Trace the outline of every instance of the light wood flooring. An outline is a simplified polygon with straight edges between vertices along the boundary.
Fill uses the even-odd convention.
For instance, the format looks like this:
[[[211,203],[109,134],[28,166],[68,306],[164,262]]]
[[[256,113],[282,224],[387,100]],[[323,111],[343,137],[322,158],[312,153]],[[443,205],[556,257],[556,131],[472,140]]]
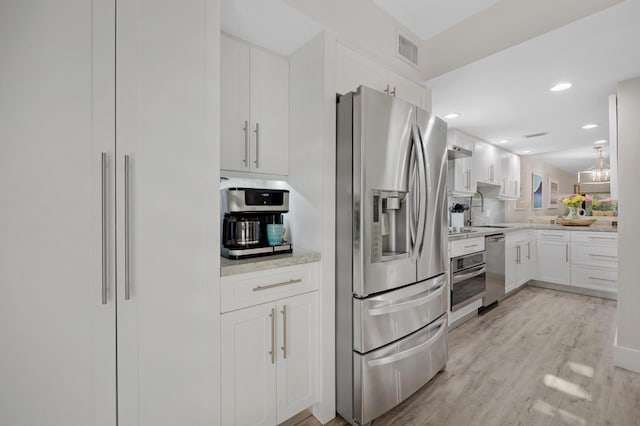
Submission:
[[[503,301],[494,309],[451,331],[449,335],[449,359],[446,369],[410,398],[375,421],[373,426],[394,425],[599,425],[640,425],[640,374],[614,367],[612,361],[616,306],[614,301],[533,287],[526,288]],[[318,422],[311,416],[299,426],[318,426]],[[338,416],[328,425],[339,426],[348,424]]]

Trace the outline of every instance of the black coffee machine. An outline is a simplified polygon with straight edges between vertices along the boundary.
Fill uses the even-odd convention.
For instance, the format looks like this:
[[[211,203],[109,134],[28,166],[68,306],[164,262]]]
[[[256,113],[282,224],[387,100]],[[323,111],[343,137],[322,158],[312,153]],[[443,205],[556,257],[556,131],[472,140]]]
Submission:
[[[288,213],[289,203],[289,190],[245,188],[228,188],[221,190],[221,209],[223,213],[221,238],[222,236],[221,252],[222,256],[233,259],[288,253],[292,253],[292,245],[283,239],[279,244],[269,244],[267,236],[267,225],[283,225],[283,213]]]

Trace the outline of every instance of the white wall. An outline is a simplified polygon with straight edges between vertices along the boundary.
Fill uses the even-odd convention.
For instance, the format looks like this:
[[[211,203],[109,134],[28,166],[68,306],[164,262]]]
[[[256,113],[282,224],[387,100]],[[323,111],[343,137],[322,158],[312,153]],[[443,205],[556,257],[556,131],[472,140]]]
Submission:
[[[640,334],[638,330],[640,323],[640,287],[636,263],[638,262],[637,246],[640,239],[640,226],[637,221],[637,215],[640,210],[640,201],[635,184],[638,180],[638,166],[640,158],[640,91],[640,77],[618,83],[618,172],[619,182],[625,182],[619,186],[619,213],[620,221],[618,231],[619,240],[618,245],[619,264],[618,269],[618,296],[617,341],[614,350],[614,361],[617,365],[640,372]]]
[[[523,156],[521,159],[521,196],[529,197],[528,207],[523,210],[514,210],[516,207],[516,201],[505,201],[505,216],[506,222],[527,222],[528,218],[532,216],[548,216],[567,215],[567,208],[560,202],[558,208],[548,209],[549,194],[548,183],[550,177],[559,182],[559,196],[568,195],[573,193],[573,186],[577,181],[577,176],[571,175],[558,168],[551,165],[533,156]],[[531,197],[532,175],[534,173],[543,177],[543,209],[539,210],[532,210]]]
[[[314,416],[324,424],[335,417],[335,171],[336,63],[336,37],[327,33],[322,33],[293,54],[290,58],[290,162],[288,182],[292,192],[292,209],[291,226],[297,246],[315,250],[321,252],[320,272],[321,328],[321,348],[320,402],[313,409]]]

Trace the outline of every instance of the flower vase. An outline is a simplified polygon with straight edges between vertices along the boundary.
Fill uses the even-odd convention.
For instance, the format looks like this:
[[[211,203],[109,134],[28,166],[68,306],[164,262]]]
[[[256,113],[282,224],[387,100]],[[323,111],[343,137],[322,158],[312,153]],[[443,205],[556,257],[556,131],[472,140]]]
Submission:
[[[578,219],[577,207],[575,207],[569,206],[569,213],[567,217],[569,219]]]

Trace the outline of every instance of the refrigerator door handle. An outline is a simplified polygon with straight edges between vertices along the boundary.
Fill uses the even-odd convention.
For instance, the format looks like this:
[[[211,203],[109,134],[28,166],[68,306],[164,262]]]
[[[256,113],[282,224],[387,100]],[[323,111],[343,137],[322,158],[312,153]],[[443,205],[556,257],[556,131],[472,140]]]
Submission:
[[[410,147],[410,166],[409,171],[410,183],[409,206],[410,204],[409,213],[409,224],[411,237],[410,246],[410,258],[415,262],[417,258],[417,252],[416,248],[417,242],[417,211],[416,207],[418,198],[416,196],[418,181],[416,178],[416,151],[418,148],[413,140]]]
[[[417,153],[418,171],[419,201],[419,209],[417,235],[417,241],[415,249],[419,253],[422,248],[426,223],[426,207],[427,195],[426,191],[427,183],[427,179],[425,167],[424,148],[417,125],[412,126],[412,134]]]

